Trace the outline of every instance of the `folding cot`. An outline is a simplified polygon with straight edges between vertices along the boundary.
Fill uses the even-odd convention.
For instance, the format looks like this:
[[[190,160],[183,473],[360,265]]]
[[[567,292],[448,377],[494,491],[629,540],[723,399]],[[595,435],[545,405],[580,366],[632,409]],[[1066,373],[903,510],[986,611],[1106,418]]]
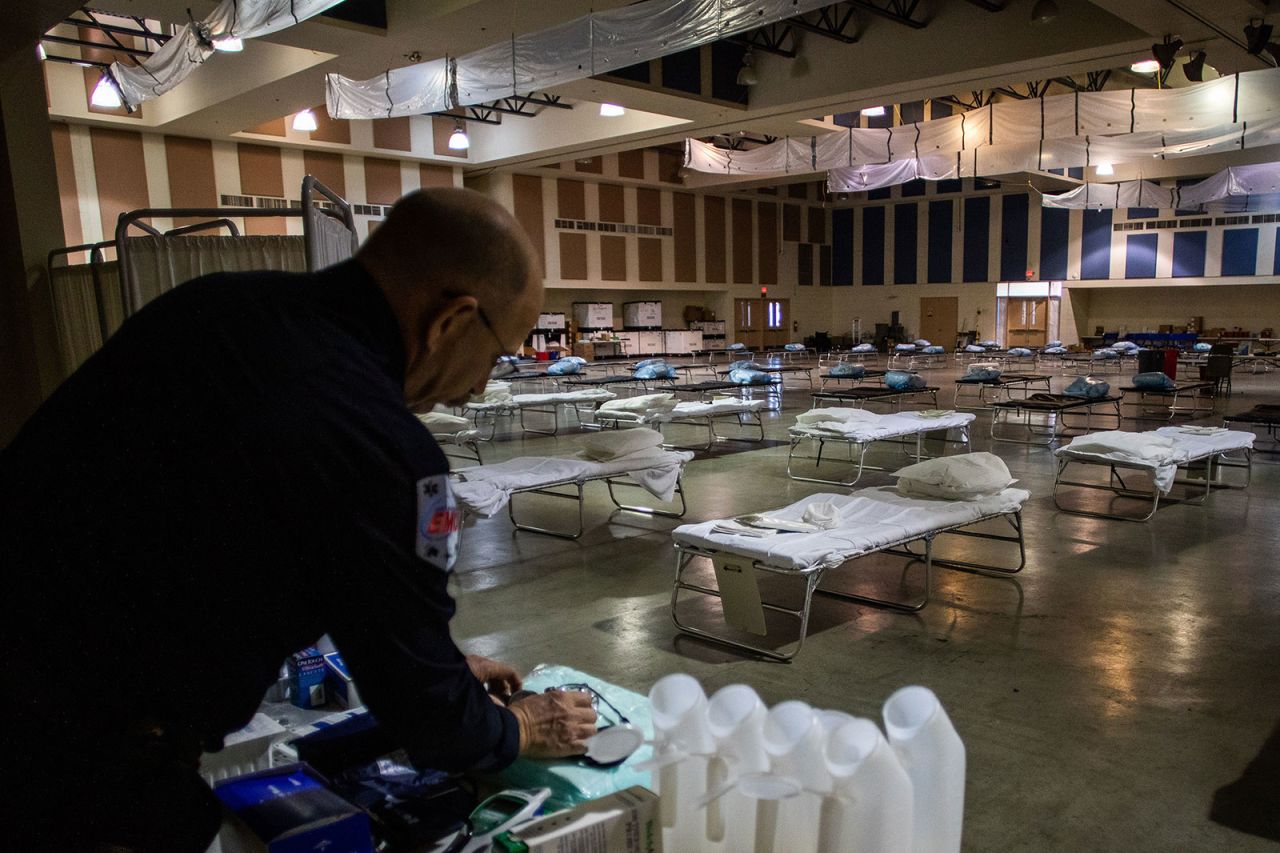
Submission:
[[[1087,353],[1069,353],[1061,357],[1064,368],[1070,372],[1079,375],[1086,375],[1112,373],[1124,373],[1130,367],[1136,364],[1136,356],[1129,356],[1118,353],[1110,354],[1095,351]]]
[[[893,403],[900,411],[903,400],[926,395],[932,402],[934,409],[938,404],[937,400],[938,386],[928,386],[917,389],[895,389],[884,386],[862,386],[844,390],[830,391],[819,390],[810,394],[816,408],[821,403],[831,402],[852,404],[856,407],[866,403]]]
[[[797,359],[806,360],[812,358],[816,359],[818,354],[817,348],[811,347],[805,347],[798,350],[778,349],[766,349],[763,354],[767,358],[773,360],[781,359],[784,363],[790,363]]]
[[[816,422],[798,422],[789,429],[790,441],[787,468],[788,477],[794,480],[852,487],[860,480],[864,470],[887,470],[881,467],[865,465],[865,456],[875,442],[882,441],[903,445],[903,450],[917,460],[924,458],[923,440],[929,433],[942,433],[943,453],[949,443],[969,447],[969,426],[975,419],[974,414],[953,412],[928,413],[914,412],[879,414],[860,409],[842,408],[827,408],[813,411],[809,414],[832,415],[833,420]],[[856,447],[856,473],[851,481],[816,477],[816,470],[821,464],[826,444],[844,444],[849,448],[851,465]],[[803,476],[795,472],[793,465],[795,460],[814,462],[815,476]],[[817,443],[817,455],[796,455],[797,448],[806,441]],[[916,448],[913,455],[907,448],[912,442]],[[952,431],[957,432],[957,439],[948,438]]]
[[[1173,387],[1168,389],[1130,385],[1120,389],[1123,393],[1122,405],[1135,407],[1137,413],[1124,416],[1130,419],[1153,419],[1172,420],[1177,414],[1192,417],[1212,413],[1215,402],[1215,382],[1205,380],[1184,380],[1174,382]],[[1155,407],[1146,405],[1149,398],[1155,398],[1161,402]],[[1178,406],[1180,396],[1184,400],[1190,400],[1190,405]],[[1138,398],[1135,403],[1128,400],[1130,394]]]
[[[644,391],[651,380],[637,379],[627,373],[626,375],[609,375],[597,377],[587,377],[580,375],[571,375],[561,378],[559,384],[567,388],[572,388],[577,390],[594,388],[599,389],[608,389],[637,388]]]
[[[504,399],[487,402],[468,402],[463,410],[474,419],[478,427],[481,420],[486,418],[491,419],[489,434],[480,440],[491,440],[496,430],[496,418],[504,416],[519,416],[522,432],[544,435],[556,435],[559,429],[559,410],[562,406],[573,409],[581,425],[587,425],[582,419],[583,414],[593,412],[600,403],[616,398],[614,393],[600,389],[581,390],[533,394],[516,394]],[[552,415],[552,430],[530,428],[525,421],[526,412],[535,412]]]
[[[769,409],[779,408],[782,388],[780,381],[774,380],[768,383],[752,385],[716,380],[698,382],[660,385],[655,390],[682,394],[691,394],[706,402],[716,392],[737,391],[743,399],[751,399],[755,389],[763,389],[766,393],[766,398],[774,403]]]
[[[1264,434],[1256,437],[1266,442],[1261,446],[1254,446],[1259,453],[1276,454],[1280,452],[1280,405],[1270,404],[1259,404],[1247,411],[1224,416],[1223,426],[1239,425],[1252,431],[1261,430]]]
[[[620,427],[624,424],[651,426],[661,430],[665,424],[679,424],[701,426],[707,428],[707,443],[700,447],[666,445],[674,449],[689,450],[712,450],[716,442],[739,441],[763,442],[765,437],[763,422],[760,413],[767,405],[766,399],[717,398],[710,401],[680,401],[673,409],[657,408],[641,411],[616,408],[606,404],[595,412],[595,421],[602,426]],[[715,429],[715,421],[733,419],[741,426],[753,425],[759,429],[759,438],[737,438],[718,434]]]
[[[1115,426],[1119,426],[1121,419],[1120,405],[1121,397],[1110,395],[1096,398],[1050,393],[1034,393],[1024,398],[996,401],[991,404],[992,416],[990,435],[994,441],[1038,445],[1053,445],[1059,438],[1092,432],[1096,407],[1110,406],[1113,410],[1100,416],[1114,419]],[[1017,416],[1031,438],[1017,438],[998,432],[998,427]],[[1071,433],[1066,422],[1069,416],[1075,418],[1084,417],[1084,426]],[[1033,424],[1032,417],[1044,418],[1044,424]]]
[[[859,376],[850,376],[834,375],[830,372],[819,375],[820,383],[820,389],[825,388],[828,381],[839,383],[847,381],[856,385],[868,380],[878,380],[882,381],[887,371],[883,370],[874,369],[865,371]]]
[[[1153,431],[1137,433],[1109,431],[1092,434],[1055,449],[1057,464],[1053,494],[1055,505],[1064,512],[1092,517],[1145,522],[1155,514],[1162,496],[1170,492],[1173,485],[1203,486],[1201,494],[1194,498],[1189,494],[1179,502],[1202,505],[1213,487],[1241,489],[1249,486],[1254,433],[1223,428],[1166,426]],[[1089,510],[1063,505],[1060,492],[1063,486],[1108,491],[1117,496],[1150,500],[1150,510],[1141,516]],[[1104,466],[1108,468],[1108,480],[1104,483],[1065,479],[1065,473],[1071,464]],[[1120,474],[1121,469],[1139,471],[1151,476],[1152,484],[1149,490],[1130,487]],[[1229,483],[1221,477],[1223,468],[1244,468],[1244,483]],[[1188,476],[1180,479],[1176,476],[1179,469],[1187,470]]]
[[[418,414],[418,418],[430,432],[447,456],[456,456],[460,453],[463,458],[479,463],[483,462],[479,451],[480,431],[463,418],[447,415],[441,417],[433,413]]]
[[[789,373],[803,373],[810,388],[813,388],[812,366],[793,364],[779,364],[771,362],[757,364],[757,369],[761,372],[777,375],[780,382],[785,382],[785,375]],[[722,377],[727,377],[731,371],[721,370],[716,373]]]
[[[462,468],[452,472],[454,496],[464,512],[488,518],[505,507],[516,530],[541,533],[562,538],[578,539],[585,529],[583,492],[585,484],[594,481],[605,481],[612,504],[619,510],[670,518],[682,518],[687,509],[682,482],[683,467],[694,455],[690,452],[653,448],[604,461],[591,460],[581,454],[571,457],[519,457],[499,463]],[[523,523],[517,520],[514,497],[519,494],[534,494],[577,501],[577,528],[568,530],[556,530]],[[615,493],[616,487],[641,487],[664,503],[671,503],[678,498],[679,510],[622,504]]]
[[[765,514],[769,520],[802,521],[809,506],[827,501],[837,506],[838,518],[835,527],[804,532],[780,532],[756,537],[751,528],[729,518],[679,526],[673,533],[676,567],[670,606],[672,619],[679,631],[776,660],[789,661],[798,654],[804,642],[814,593],[900,612],[917,612],[929,604],[933,565],[999,576],[1017,573],[1025,566],[1025,547],[1021,511],[1030,493],[1009,487],[998,494],[969,502],[901,496],[893,487],[866,488],[847,495],[819,493]],[[915,562],[924,563],[923,592],[917,601],[898,601],[818,588],[825,573],[877,552],[905,558],[908,566]],[[799,636],[790,652],[758,645],[683,623],[678,610],[682,591],[720,599],[727,614],[751,611],[739,629],[767,637],[762,611],[780,613],[799,621]],[[945,533],[1017,545],[1017,565],[937,559],[933,553],[933,539]],[[797,608],[759,598],[758,574],[795,579],[803,584],[803,604]],[[716,565],[718,577],[733,578],[728,591],[719,582],[714,588],[686,579],[686,572],[695,558],[706,558]],[[1013,529],[1013,535],[973,529],[984,522],[1003,520]],[[920,543],[922,550],[912,550],[912,543]]]
[[[1014,399],[1014,392],[1019,391],[1024,399],[1031,394],[1033,385],[1043,387],[1044,392],[1050,392],[1051,376],[1043,374],[1007,373],[991,379],[982,379],[966,376],[955,379],[956,388],[954,403],[955,408],[974,409],[987,409],[1003,395],[1005,399]],[[966,405],[961,402],[963,397],[976,397],[976,404]],[[992,398],[987,399],[989,390]]]

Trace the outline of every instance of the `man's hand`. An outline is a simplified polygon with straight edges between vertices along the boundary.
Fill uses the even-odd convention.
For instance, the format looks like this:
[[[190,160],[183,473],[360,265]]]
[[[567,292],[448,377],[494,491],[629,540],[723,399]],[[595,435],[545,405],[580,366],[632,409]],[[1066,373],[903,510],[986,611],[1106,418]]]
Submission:
[[[465,660],[474,677],[484,685],[487,692],[502,704],[513,694],[521,689],[522,681],[516,670],[509,665],[476,655],[466,655]]]
[[[531,758],[555,758],[584,754],[587,749],[586,740],[596,733],[596,715],[590,695],[576,691],[553,691],[531,695],[512,703],[509,707],[518,720],[520,736],[519,755]]]

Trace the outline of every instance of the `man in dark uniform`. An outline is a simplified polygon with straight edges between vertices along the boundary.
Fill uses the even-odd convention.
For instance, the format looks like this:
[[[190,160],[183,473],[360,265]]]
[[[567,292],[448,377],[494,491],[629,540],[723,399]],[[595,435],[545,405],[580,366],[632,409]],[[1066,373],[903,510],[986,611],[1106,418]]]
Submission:
[[[5,563],[5,760],[11,809],[5,830],[13,849],[202,851],[218,826],[216,802],[195,771],[199,753],[249,721],[286,655],[330,634],[381,725],[424,766],[448,770],[502,768],[520,754],[549,757],[583,752],[596,717],[583,693],[542,694],[504,706],[497,698],[521,686],[513,668],[459,652],[447,628],[455,607],[445,585],[456,555],[459,522],[442,452],[409,409],[462,400],[482,389],[496,358],[519,346],[542,304],[535,252],[509,213],[476,193],[453,189],[417,192],[401,201],[353,259],[315,274],[214,274],[183,285],[148,304],[53,394],[0,457],[0,533]]]

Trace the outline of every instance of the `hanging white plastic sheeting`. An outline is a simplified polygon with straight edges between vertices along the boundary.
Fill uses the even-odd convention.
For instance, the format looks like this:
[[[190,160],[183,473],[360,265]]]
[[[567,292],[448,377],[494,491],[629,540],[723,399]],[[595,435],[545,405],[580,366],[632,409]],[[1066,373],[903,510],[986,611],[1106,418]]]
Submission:
[[[119,89],[123,101],[132,106],[157,97],[178,85],[214,52],[212,42],[222,38],[252,39],[277,32],[316,15],[337,4],[342,0],[223,0],[216,9],[199,24],[189,23],[149,57],[137,65],[112,64],[108,70]]]
[[[710,144],[688,140],[685,165],[693,170],[724,174],[760,174],[827,170],[887,163],[942,153],[959,159],[958,170],[965,175],[986,175],[1110,162],[1257,147],[1271,143],[1280,119],[1280,69],[1263,69],[1174,90],[1122,90],[1080,93],[991,104],[959,115],[890,128],[851,128],[811,138],[788,138],[744,152],[726,152]],[[811,158],[795,156],[808,145],[814,150]]]
[[[1280,191],[1280,162],[1227,168],[1197,183],[1177,188],[1167,188],[1149,181],[1133,181],[1086,184],[1069,192],[1042,196],[1042,206],[1075,209],[1094,209],[1140,207],[1164,209],[1193,209],[1214,206],[1223,201],[1226,208],[1257,209],[1272,208]]]
[[[932,154],[888,163],[856,167],[844,167],[828,171],[828,192],[848,192],[872,190],[901,184],[918,179],[937,181],[958,178],[959,174],[956,158],[944,155]]]
[[[371,119],[435,112],[547,89],[710,43],[733,34],[773,23],[829,5],[830,0],[648,0],[619,8],[594,13],[551,28],[512,37],[452,60],[438,59],[388,71],[368,80],[354,80],[335,73],[327,76],[327,109],[332,118]]]

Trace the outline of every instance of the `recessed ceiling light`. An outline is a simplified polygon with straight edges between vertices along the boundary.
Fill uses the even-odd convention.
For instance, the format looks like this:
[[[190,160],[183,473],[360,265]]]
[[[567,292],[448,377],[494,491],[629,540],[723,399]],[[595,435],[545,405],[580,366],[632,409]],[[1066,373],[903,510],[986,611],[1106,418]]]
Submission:
[[[1103,162],[1105,163],[1100,163],[1095,166],[1095,174],[1099,176],[1110,176],[1114,175],[1114,168],[1112,164]]]
[[[861,115],[871,117],[880,117],[886,115],[886,108],[883,106],[875,106],[864,108],[860,111]]]
[[[292,130],[302,132],[312,132],[318,130],[318,123],[315,114],[309,109],[304,109],[295,115],[292,122]]]
[[[625,115],[626,109],[620,105],[609,103],[601,103],[599,113],[603,117],[619,117]]]
[[[1144,74],[1154,74],[1160,70],[1160,63],[1154,59],[1148,59],[1135,62],[1130,65],[1130,70],[1135,73]]]
[[[243,49],[243,40],[234,36],[226,36],[213,40],[213,49],[224,52],[241,52]]]

